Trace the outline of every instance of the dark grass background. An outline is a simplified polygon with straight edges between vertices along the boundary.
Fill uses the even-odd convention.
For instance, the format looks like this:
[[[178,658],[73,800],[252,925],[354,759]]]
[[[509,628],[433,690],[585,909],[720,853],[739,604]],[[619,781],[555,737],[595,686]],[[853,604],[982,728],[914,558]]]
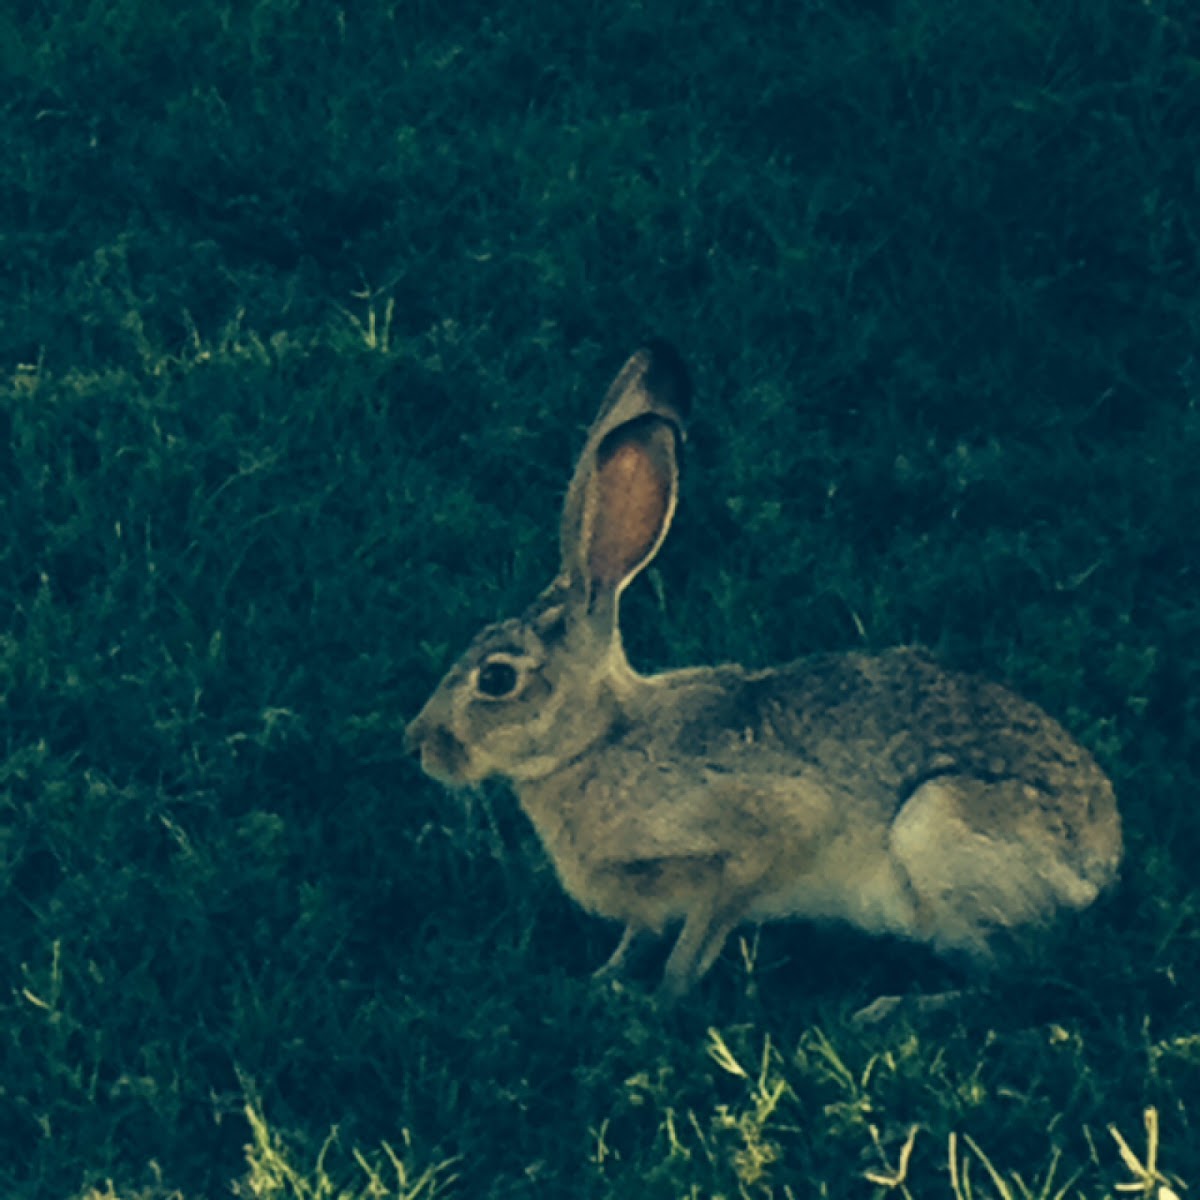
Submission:
[[[431,1197],[1108,1196],[1138,1176],[1109,1126],[1144,1166],[1143,1188],[1200,1186],[1200,471],[1200,20],[1190,0],[550,4],[15,0],[0,15],[0,1194],[6,1198]],[[941,986],[942,970],[921,954],[835,930],[749,930],[680,1013],[658,1015],[638,988],[601,994],[586,979],[616,936],[563,898],[513,801],[498,790],[462,803],[420,777],[399,751],[403,725],[476,626],[527,601],[554,568],[556,510],[579,439],[613,370],[648,331],[670,336],[693,364],[699,400],[677,526],[656,568],[628,599],[626,640],[643,668],[735,658],[760,665],[814,650],[925,641],[950,661],[1008,681],[1065,721],[1114,775],[1130,854],[1122,887],[983,1000],[937,1022],[857,1031],[848,1016],[882,991]]]

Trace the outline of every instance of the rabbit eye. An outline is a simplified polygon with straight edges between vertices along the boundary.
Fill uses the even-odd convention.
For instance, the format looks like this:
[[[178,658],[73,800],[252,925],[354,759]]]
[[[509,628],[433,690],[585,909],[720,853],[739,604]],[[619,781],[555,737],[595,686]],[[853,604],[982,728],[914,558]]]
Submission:
[[[493,660],[482,665],[479,669],[477,679],[477,689],[482,695],[492,698],[502,698],[511,694],[516,688],[518,681],[518,672],[511,663],[500,660]]]

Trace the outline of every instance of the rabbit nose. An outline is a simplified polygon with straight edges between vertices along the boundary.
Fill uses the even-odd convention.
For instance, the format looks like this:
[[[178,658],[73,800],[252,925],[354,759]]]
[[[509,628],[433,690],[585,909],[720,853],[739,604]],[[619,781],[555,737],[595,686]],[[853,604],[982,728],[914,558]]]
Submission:
[[[407,724],[403,738],[403,745],[405,753],[412,755],[419,753],[427,732],[419,716]]]

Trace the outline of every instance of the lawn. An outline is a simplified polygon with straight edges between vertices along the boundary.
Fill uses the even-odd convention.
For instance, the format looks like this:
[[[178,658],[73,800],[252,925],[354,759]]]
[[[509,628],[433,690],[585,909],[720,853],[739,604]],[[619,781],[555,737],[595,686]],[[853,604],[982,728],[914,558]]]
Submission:
[[[1039,1200],[1192,1194],[1200,1185],[1200,32],[1192,0],[836,0],[599,4],[264,0],[18,0],[0,12],[0,1188],[4,1200],[658,1198]],[[608,990],[589,981],[618,932],[571,906],[512,797],[499,787],[456,797],[424,778],[402,750],[403,727],[481,623],[520,610],[555,570],[557,512],[574,456],[611,374],[647,334],[669,337],[689,361],[697,391],[676,528],[625,604],[626,645],[640,669],[924,642],[948,662],[1005,681],[1059,717],[1113,776],[1129,852],[1120,886],[975,998],[944,1014],[859,1029],[851,1014],[882,993],[944,987],[948,971],[920,950],[826,927],[744,929],[694,995],[670,1012],[653,1006],[646,979]]]

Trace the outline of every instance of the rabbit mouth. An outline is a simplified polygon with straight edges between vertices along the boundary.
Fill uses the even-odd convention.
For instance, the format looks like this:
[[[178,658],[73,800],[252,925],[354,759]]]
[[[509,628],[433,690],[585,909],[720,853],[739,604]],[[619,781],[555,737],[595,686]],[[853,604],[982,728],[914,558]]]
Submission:
[[[422,740],[419,746],[420,764],[423,771],[432,778],[446,785],[455,785],[470,781],[469,757],[464,746],[454,735],[443,729],[435,729]]]

